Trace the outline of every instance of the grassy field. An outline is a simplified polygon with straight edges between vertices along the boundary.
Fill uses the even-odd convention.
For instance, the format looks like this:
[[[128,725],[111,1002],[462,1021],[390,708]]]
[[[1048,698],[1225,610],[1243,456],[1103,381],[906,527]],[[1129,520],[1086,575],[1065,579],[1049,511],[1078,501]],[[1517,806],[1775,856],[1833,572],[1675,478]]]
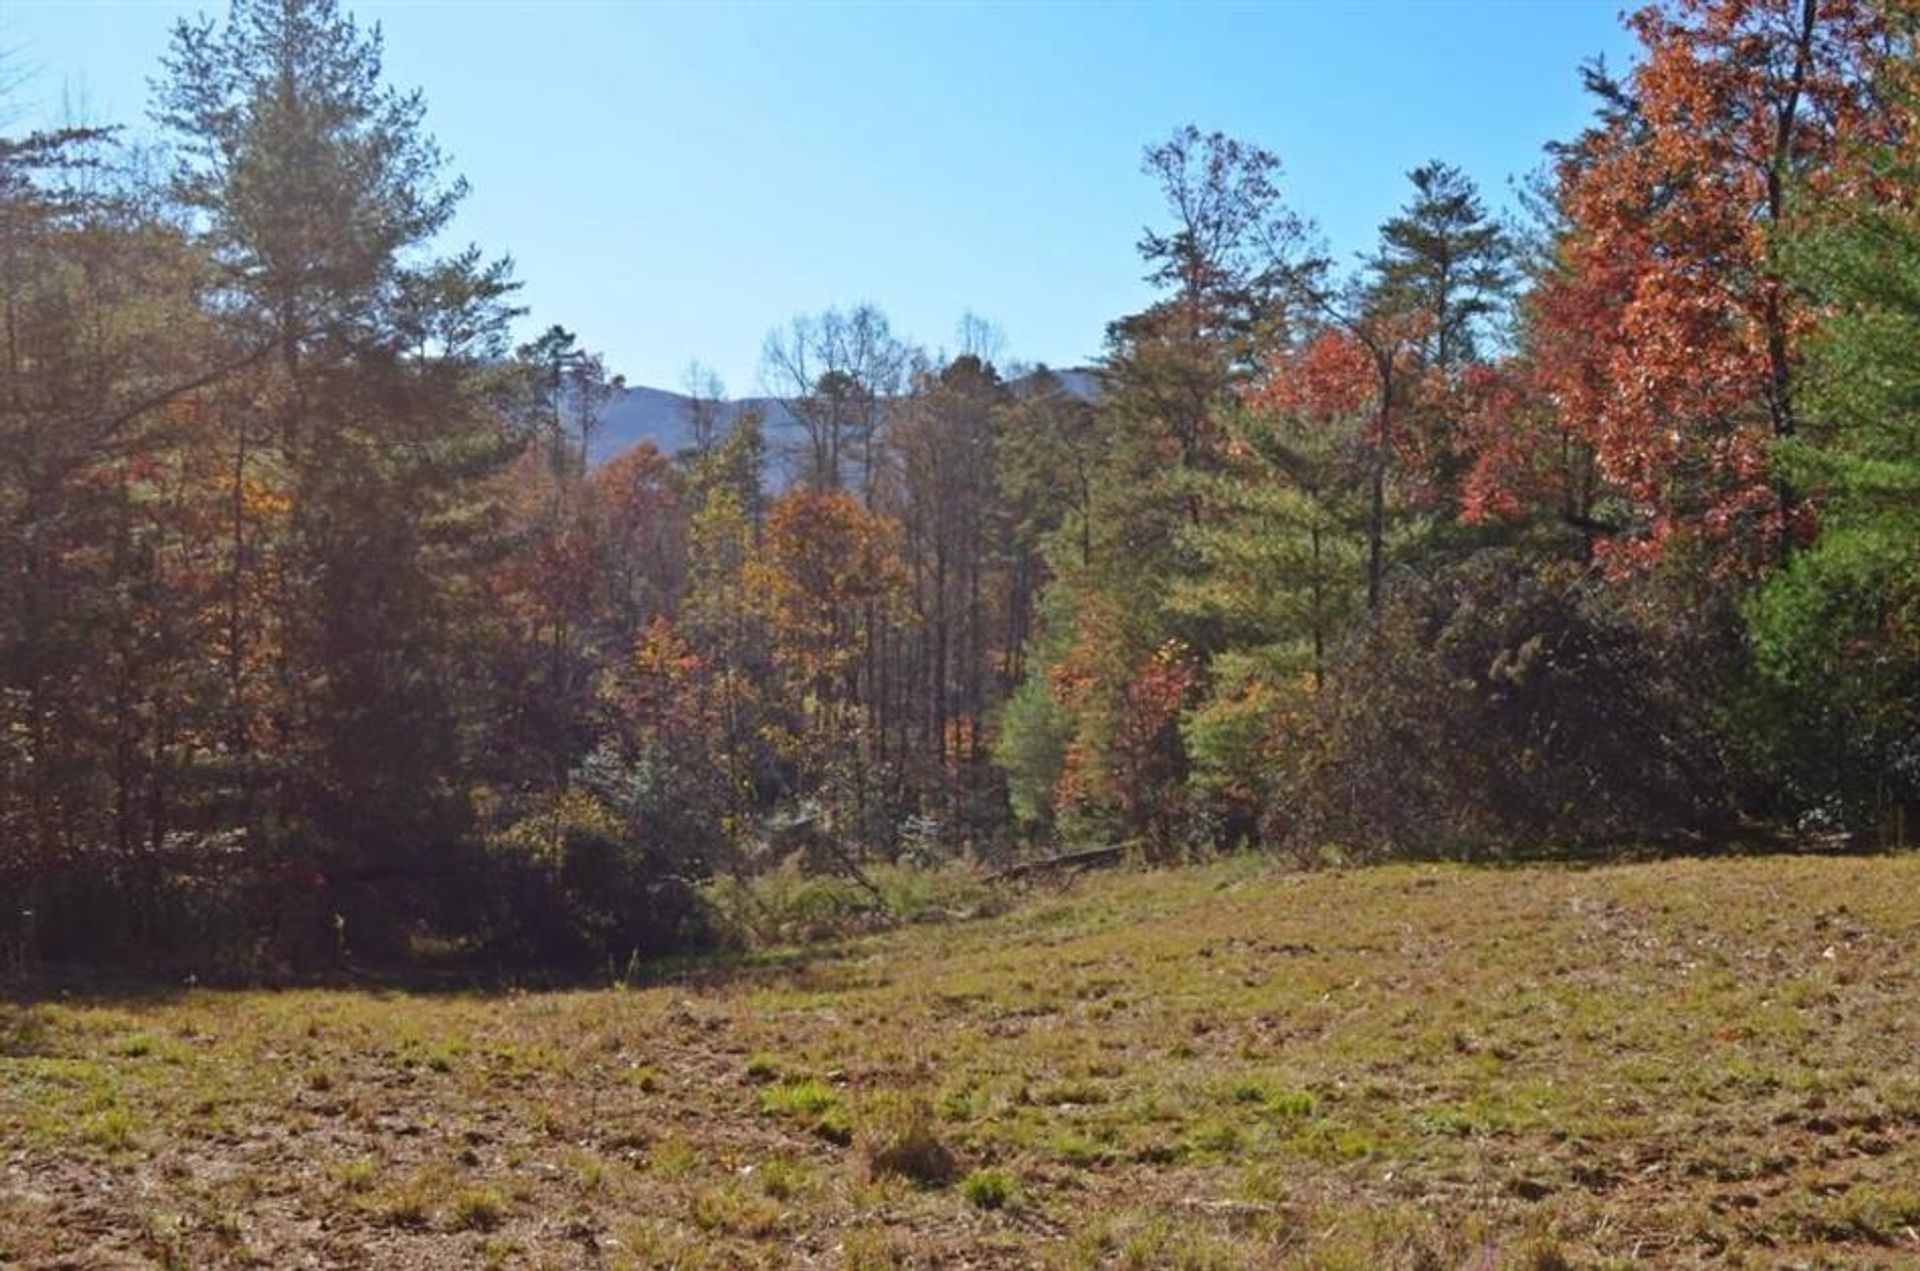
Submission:
[[[1179,873],[1112,875],[1029,896],[1003,917],[911,930],[783,958],[703,966],[646,989],[472,996],[301,990],[13,1001],[0,1008],[0,1262],[33,1265],[669,1266],[1549,1266],[1607,1264],[1854,1265],[1920,1259],[1920,858],[1766,858],[1575,869],[1395,867],[1301,876],[1242,861]]]

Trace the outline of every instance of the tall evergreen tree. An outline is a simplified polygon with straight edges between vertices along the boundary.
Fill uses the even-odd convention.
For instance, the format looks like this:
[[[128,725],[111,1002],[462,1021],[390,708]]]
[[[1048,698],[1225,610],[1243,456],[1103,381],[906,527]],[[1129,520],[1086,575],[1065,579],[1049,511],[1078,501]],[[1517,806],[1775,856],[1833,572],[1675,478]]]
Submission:
[[[1487,212],[1471,179],[1456,167],[1434,160],[1408,174],[1414,191],[1402,211],[1381,225],[1379,250],[1370,263],[1369,306],[1402,320],[1410,343],[1407,372],[1400,387],[1405,396],[1401,448],[1420,452],[1414,469],[1427,488],[1416,492],[1441,531],[1453,523],[1461,512],[1464,479],[1471,463],[1463,432],[1462,372],[1479,364],[1501,336],[1497,321],[1517,281],[1514,246],[1508,234]]]
[[[1763,586],[1749,609],[1757,666],[1770,714],[1762,721],[1793,807],[1844,825],[1880,828],[1890,839],[1920,830],[1920,557],[1920,371],[1920,218],[1911,211],[1920,176],[1911,134],[1901,148],[1884,150],[1880,171],[1898,193],[1894,198],[1859,195],[1829,210],[1823,223],[1800,234],[1786,255],[1793,275],[1827,315],[1813,339],[1804,381],[1805,427],[1778,452],[1784,472],[1820,507],[1818,534]]]
[[[443,179],[441,154],[423,128],[423,100],[383,84],[379,32],[364,32],[330,0],[236,0],[226,18],[178,25],[157,92],[155,115],[176,145],[173,189],[220,278],[217,312],[228,329],[271,350],[271,360],[242,392],[225,397],[235,488],[271,489],[288,511],[277,523],[249,528],[236,513],[229,650],[249,823],[272,828],[280,842],[368,863],[407,845],[448,841],[458,820],[452,775],[460,757],[457,679],[471,663],[455,647],[466,630],[449,607],[470,601],[461,561],[475,540],[448,536],[441,526],[478,489],[473,480],[511,451],[484,393],[485,370],[505,353],[510,282],[505,264],[486,264],[472,251],[437,260],[430,252],[466,187]]]
[[[1487,212],[1473,182],[1457,167],[1435,160],[1408,173],[1415,191],[1401,211],[1380,227],[1380,247],[1371,264],[1376,288],[1387,307],[1422,314],[1429,323],[1420,341],[1421,363],[1447,378],[1488,352],[1489,328],[1515,284],[1514,249],[1506,232]]]

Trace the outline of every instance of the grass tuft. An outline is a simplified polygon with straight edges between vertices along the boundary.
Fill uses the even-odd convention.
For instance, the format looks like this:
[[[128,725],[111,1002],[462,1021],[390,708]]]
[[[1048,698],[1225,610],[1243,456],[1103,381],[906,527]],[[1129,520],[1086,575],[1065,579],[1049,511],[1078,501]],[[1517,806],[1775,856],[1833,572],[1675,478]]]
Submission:
[[[961,1184],[962,1195],[971,1205],[984,1210],[998,1210],[1008,1207],[1017,1195],[1013,1177],[1002,1169],[990,1167],[975,1171],[967,1176]]]
[[[491,1231],[498,1227],[506,1214],[506,1202],[498,1192],[484,1186],[462,1189],[454,1198],[451,1208],[451,1221],[455,1230]]]

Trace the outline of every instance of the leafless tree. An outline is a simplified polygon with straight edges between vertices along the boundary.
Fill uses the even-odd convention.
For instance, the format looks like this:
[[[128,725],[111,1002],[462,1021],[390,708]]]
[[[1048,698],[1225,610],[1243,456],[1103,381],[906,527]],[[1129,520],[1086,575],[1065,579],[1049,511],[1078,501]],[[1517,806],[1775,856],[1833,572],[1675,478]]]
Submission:
[[[888,411],[903,389],[915,359],[913,350],[893,334],[884,313],[868,303],[849,310],[829,309],[820,315],[796,317],[787,327],[769,333],[763,349],[763,375],[768,392],[780,399],[803,435],[799,447],[799,478],[815,488],[836,491],[853,483],[871,506],[882,466],[883,431]]]
[[[687,418],[690,436],[695,450],[703,457],[710,453],[728,415],[728,405],[725,386],[720,376],[712,368],[697,360],[689,363],[683,375],[683,387],[687,402]]]

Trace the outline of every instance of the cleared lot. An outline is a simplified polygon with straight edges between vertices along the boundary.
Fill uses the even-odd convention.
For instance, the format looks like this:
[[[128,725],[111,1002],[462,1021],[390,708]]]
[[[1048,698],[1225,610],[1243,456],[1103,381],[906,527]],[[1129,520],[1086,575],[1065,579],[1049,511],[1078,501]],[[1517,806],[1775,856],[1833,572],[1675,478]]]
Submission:
[[[697,964],[650,988],[548,993],[228,992],[9,1001],[0,1014],[0,1258],[30,1265],[859,1265],[1553,1265],[1605,1261],[1855,1264],[1920,1257],[1919,858],[1774,858],[1571,869],[1398,867],[1299,876],[1240,861],[1186,872],[1105,876],[1025,899],[1008,914],[755,961]]]

